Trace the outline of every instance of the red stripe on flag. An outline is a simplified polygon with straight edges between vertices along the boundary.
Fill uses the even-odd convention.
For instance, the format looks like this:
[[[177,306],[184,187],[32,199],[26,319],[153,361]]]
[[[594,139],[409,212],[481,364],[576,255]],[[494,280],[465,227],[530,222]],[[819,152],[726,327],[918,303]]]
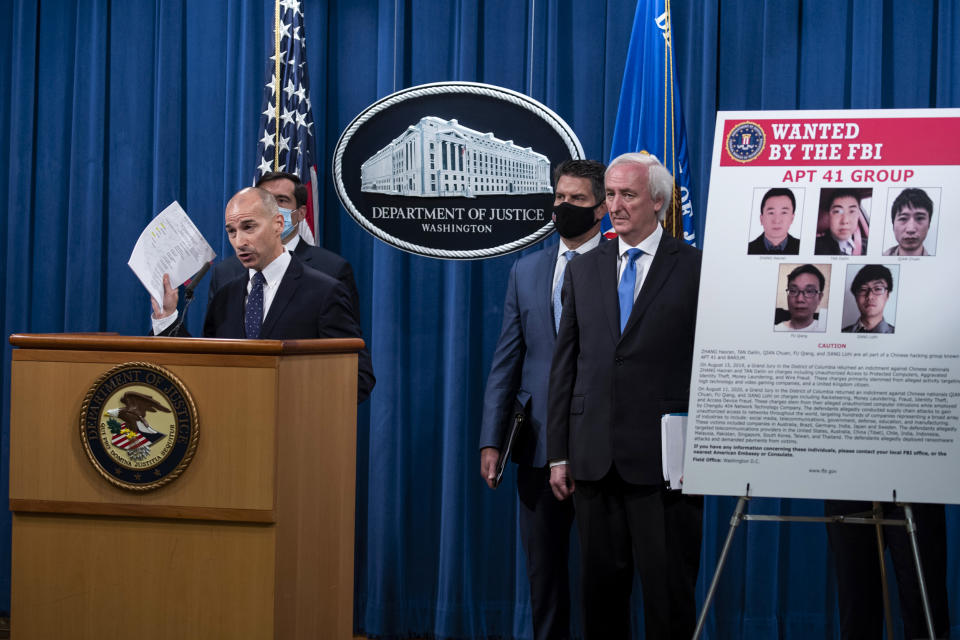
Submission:
[[[125,450],[130,450],[135,449],[149,442],[146,438],[139,434],[132,440],[128,439],[127,436],[121,433],[122,434],[113,435],[111,439],[113,445]]]

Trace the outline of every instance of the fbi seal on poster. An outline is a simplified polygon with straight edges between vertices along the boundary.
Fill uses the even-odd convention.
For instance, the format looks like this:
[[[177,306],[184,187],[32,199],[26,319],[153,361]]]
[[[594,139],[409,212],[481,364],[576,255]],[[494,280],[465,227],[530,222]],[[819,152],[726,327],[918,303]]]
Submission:
[[[570,127],[557,114],[530,97],[507,89],[479,83],[443,82],[408,88],[381,99],[359,114],[343,132],[334,153],[333,180],[343,206],[360,226],[389,245],[416,254],[443,259],[475,259],[492,257],[520,250],[546,237],[553,231],[552,210],[553,205],[552,170],[565,159],[583,159],[583,148]]]
[[[764,130],[756,123],[748,121],[737,124],[728,134],[725,146],[731,158],[742,163],[750,162],[759,156],[764,148],[766,140]]]
[[[196,451],[199,437],[199,423],[194,402],[189,392],[180,379],[162,367],[147,362],[131,362],[115,366],[97,379],[87,393],[81,408],[80,433],[85,453],[99,474],[115,486],[134,491],[145,491],[155,489],[178,478],[190,463]]]

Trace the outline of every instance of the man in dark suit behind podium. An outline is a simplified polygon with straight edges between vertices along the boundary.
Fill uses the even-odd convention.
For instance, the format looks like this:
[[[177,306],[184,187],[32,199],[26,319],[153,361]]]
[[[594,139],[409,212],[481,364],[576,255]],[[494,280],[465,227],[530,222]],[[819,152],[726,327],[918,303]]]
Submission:
[[[273,195],[259,187],[240,190],[228,203],[225,212],[225,225],[230,241],[245,272],[219,288],[209,300],[203,331],[204,337],[229,338],[295,339],[360,337],[360,333],[348,292],[342,283],[318,271],[304,267],[296,257],[284,248],[280,238],[284,223]],[[178,291],[170,286],[169,277],[165,275],[163,305],[152,299],[154,333],[158,335],[186,335],[185,330],[174,325],[177,315]],[[375,381],[369,356],[365,351],[358,355],[358,394],[361,400],[367,397]]]
[[[569,534],[574,516],[571,501],[559,502],[550,490],[546,450],[547,385],[560,310],[559,288],[567,261],[596,247],[601,242],[600,222],[605,214],[603,164],[588,160],[569,160],[556,167],[555,178],[554,221],[561,241],[518,259],[511,270],[504,305],[502,328],[486,385],[480,438],[481,474],[490,487],[494,487],[496,465],[518,406],[523,408],[527,421],[526,430],[514,445],[512,458],[517,464],[517,484],[520,536],[526,554],[534,636],[535,640],[562,640],[570,637]]]
[[[307,200],[306,188],[296,175],[284,172],[270,172],[260,177],[255,185],[271,193],[276,200],[280,212],[284,217],[284,228],[282,234],[282,243],[304,266],[317,270],[341,281],[349,293],[354,309],[356,318],[360,319],[359,297],[352,268],[349,262],[335,253],[324,248],[310,245],[300,237],[298,229],[306,214]],[[214,267],[211,276],[209,291],[210,297],[223,285],[247,271],[235,255],[224,259]]]
[[[256,186],[270,192],[274,197],[284,221],[282,241],[287,250],[299,260],[304,267],[316,270],[340,281],[347,290],[358,327],[360,316],[359,296],[352,268],[349,262],[335,253],[324,248],[311,245],[302,239],[299,233],[300,223],[305,219],[307,204],[307,190],[296,175],[284,172],[268,172],[257,180]],[[246,273],[246,268],[235,255],[222,259],[212,270],[208,298],[212,300],[216,291],[232,280]],[[359,385],[361,390],[372,388],[375,382],[371,370],[361,367]],[[358,356],[362,360],[369,360],[369,351],[365,347]],[[360,392],[358,402],[364,401],[369,393]]]
[[[568,264],[563,287],[563,309],[550,373],[547,436],[547,452],[551,467],[551,487],[559,500],[573,495],[581,550],[585,637],[592,640],[630,638],[630,595],[635,568],[642,581],[646,638],[691,638],[696,618],[694,590],[699,564],[703,499],[666,488],[661,459],[661,415],[687,411],[701,260],[700,251],[664,233],[660,223],[670,204],[674,180],[654,156],[636,152],[612,160],[606,172],[606,205],[619,241],[609,241]]]

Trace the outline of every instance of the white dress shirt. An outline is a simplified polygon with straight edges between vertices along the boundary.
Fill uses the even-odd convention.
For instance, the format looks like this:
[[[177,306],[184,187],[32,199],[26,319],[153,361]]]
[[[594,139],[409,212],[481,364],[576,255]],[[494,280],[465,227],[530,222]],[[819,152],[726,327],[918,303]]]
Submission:
[[[565,240],[561,238],[557,248],[557,255],[551,289],[551,294],[555,289],[563,276],[567,261],[563,255],[571,249],[565,244]],[[600,232],[598,231],[595,235],[574,250],[579,255],[585,253],[597,247],[600,242]]]
[[[637,275],[634,286],[633,298],[635,301],[660,243],[663,232],[662,226],[658,223],[654,231],[638,244],[634,246],[628,244],[618,237],[617,283],[619,283],[627,263],[626,254],[627,250],[633,248],[640,248],[644,253],[636,259]]]
[[[266,282],[264,286],[264,319],[268,313],[281,281],[291,261],[291,253],[284,248],[281,254],[265,267],[262,272]],[[171,315],[159,319],[151,317],[154,335],[159,335],[165,330],[174,324],[178,316],[178,312],[176,309]],[[248,269],[247,295],[252,287],[252,279],[257,270]]]

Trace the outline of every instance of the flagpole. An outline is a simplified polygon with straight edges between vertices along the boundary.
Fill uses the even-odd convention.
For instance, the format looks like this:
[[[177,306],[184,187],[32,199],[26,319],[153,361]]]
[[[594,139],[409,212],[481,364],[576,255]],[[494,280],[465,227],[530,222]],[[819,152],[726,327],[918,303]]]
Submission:
[[[275,124],[274,157],[273,170],[278,172],[279,168],[280,117],[280,65],[280,44],[281,40],[280,29],[280,0],[275,0],[274,44],[275,44],[274,53],[275,62],[274,69],[274,96],[275,116],[274,120]]]
[[[677,154],[675,132],[675,115],[672,36],[672,25],[670,0],[665,0],[664,39],[664,166],[668,161],[668,138],[667,134],[669,128],[669,154],[670,172],[673,178],[675,187],[679,184],[677,177]],[[671,202],[670,219],[671,235],[678,236],[678,228],[682,237],[682,221],[679,216],[679,203],[677,197],[672,197]],[[674,196],[678,195],[678,190],[674,189]]]

